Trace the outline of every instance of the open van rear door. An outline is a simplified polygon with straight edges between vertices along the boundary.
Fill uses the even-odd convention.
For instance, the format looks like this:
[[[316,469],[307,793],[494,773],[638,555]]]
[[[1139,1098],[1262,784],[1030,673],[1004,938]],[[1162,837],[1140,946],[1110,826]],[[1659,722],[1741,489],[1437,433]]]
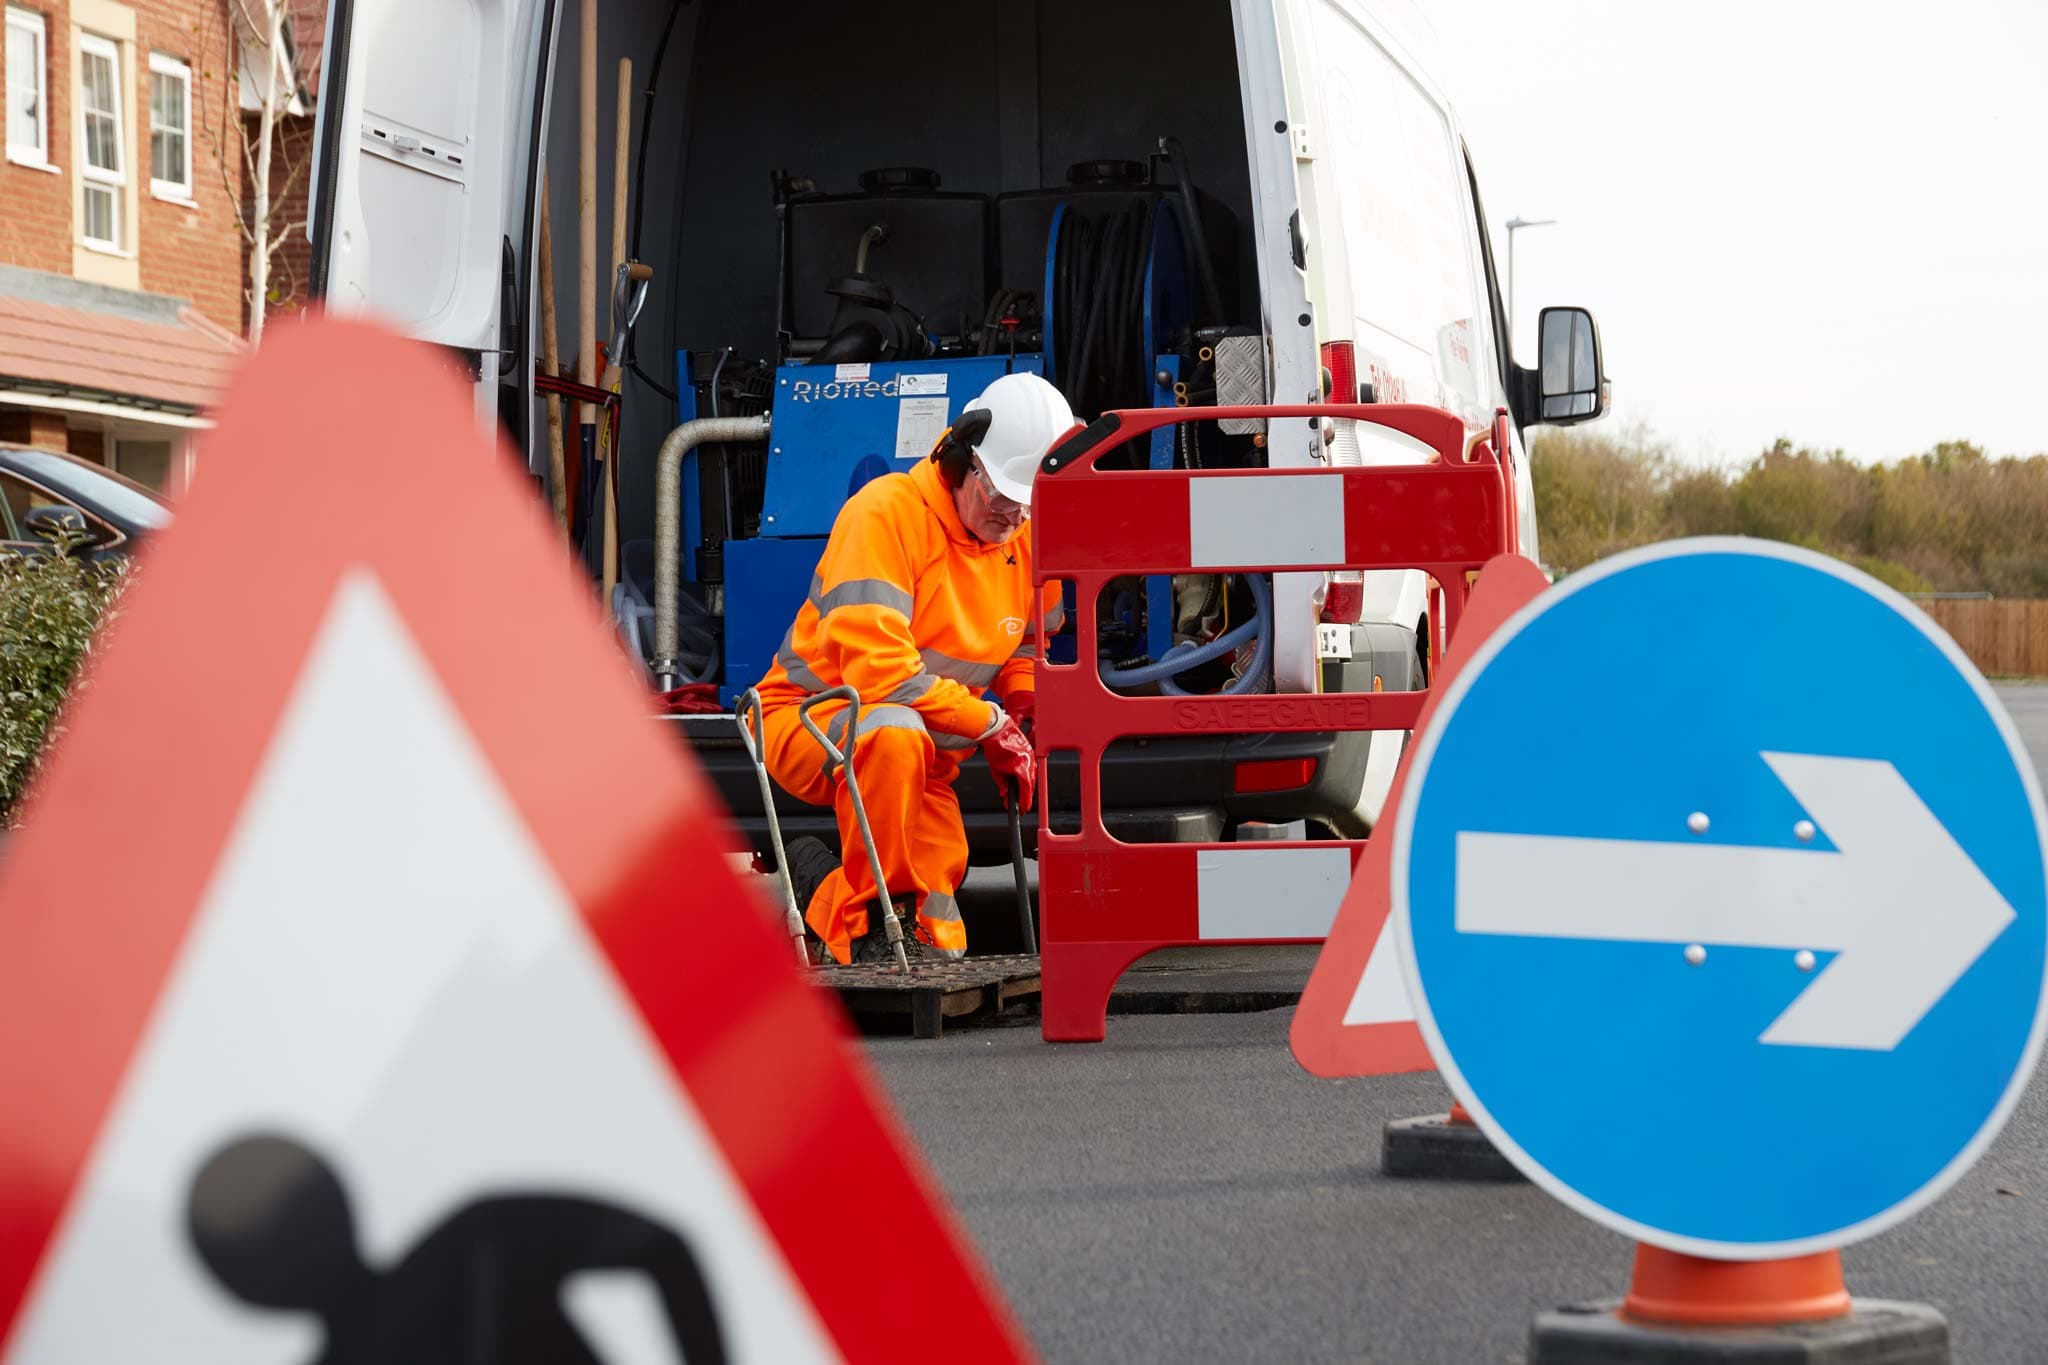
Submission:
[[[1321,400],[1315,329],[1310,314],[1305,268],[1303,204],[1295,160],[1301,117],[1291,46],[1286,26],[1289,0],[1232,0],[1248,157],[1253,185],[1252,201],[1264,329],[1272,344],[1269,365],[1270,401],[1278,404]],[[1274,465],[1302,464],[1311,444],[1304,424],[1295,439],[1270,441]]]
[[[335,313],[370,315],[412,337],[449,347],[466,357],[479,382],[479,417],[517,416],[513,439],[523,444],[525,414],[531,413],[531,361],[528,352],[530,283],[537,232],[533,180],[546,100],[545,67],[556,21],[557,0],[332,0],[329,11],[309,218],[313,252],[311,292]],[[500,375],[512,375],[519,394],[498,395]]]
[[[1319,359],[1305,272],[1305,212],[1297,169],[1296,150],[1302,122],[1299,100],[1289,95],[1301,87],[1291,71],[1295,53],[1286,22],[1290,0],[1232,0],[1248,158],[1254,190],[1252,200],[1264,333],[1270,340],[1268,378],[1270,401],[1277,403],[1313,402],[1321,399]],[[1275,684],[1282,691],[1318,691],[1315,645],[1318,610],[1314,595],[1324,579],[1320,572],[1275,575]],[[1319,438],[1300,420],[1277,422],[1268,434],[1268,457],[1273,468],[1300,468],[1320,461]]]

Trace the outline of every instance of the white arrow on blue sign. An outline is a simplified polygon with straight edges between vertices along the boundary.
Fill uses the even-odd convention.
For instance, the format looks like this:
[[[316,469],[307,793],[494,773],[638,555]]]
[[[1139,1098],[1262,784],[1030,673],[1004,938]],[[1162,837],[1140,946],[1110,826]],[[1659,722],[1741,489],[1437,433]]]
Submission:
[[[1708,537],[1637,549],[1569,577],[1508,621],[1461,671],[1417,748],[1394,834],[1392,915],[1417,1019],[1447,1082],[1499,1148],[1543,1188],[1584,1214],[1638,1240],[1697,1256],[1758,1260],[1836,1248],[1892,1226],[1939,1196],[1993,1141],[2033,1071],[2048,1018],[2048,823],[2033,766],[1995,695],[1952,641],[1898,594],[1836,560],[1774,542]]]

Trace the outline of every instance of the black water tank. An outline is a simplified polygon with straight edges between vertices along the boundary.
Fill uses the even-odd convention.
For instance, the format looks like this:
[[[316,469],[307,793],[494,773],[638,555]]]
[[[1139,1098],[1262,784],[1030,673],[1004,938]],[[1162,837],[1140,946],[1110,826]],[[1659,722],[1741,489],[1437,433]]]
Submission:
[[[993,202],[985,195],[941,191],[938,173],[921,168],[897,167],[864,172],[859,194],[811,195],[788,204],[791,327],[794,338],[811,341],[825,337],[839,300],[826,292],[834,281],[853,273],[863,232],[876,223],[888,229],[886,240],[869,248],[867,276],[893,289],[896,300],[923,318],[927,330],[936,336],[958,334],[964,316],[970,326],[979,324],[992,291]]]

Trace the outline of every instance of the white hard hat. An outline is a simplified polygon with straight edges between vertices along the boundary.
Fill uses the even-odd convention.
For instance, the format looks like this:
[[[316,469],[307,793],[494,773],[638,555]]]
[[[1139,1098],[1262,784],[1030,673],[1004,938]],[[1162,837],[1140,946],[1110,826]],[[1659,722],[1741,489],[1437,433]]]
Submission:
[[[968,405],[961,417],[980,409],[988,413],[988,428],[973,448],[996,491],[1015,502],[1029,504],[1033,480],[1045,453],[1077,424],[1067,400],[1055,386],[1036,374],[1020,372],[999,377]]]

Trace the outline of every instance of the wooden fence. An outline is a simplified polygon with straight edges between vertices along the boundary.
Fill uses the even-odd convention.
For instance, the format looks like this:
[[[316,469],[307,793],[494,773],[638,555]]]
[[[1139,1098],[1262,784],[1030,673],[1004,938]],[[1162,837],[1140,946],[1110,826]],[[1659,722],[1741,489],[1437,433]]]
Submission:
[[[1920,599],[1916,604],[1954,638],[1982,673],[1990,677],[2048,677],[2048,600],[1952,599]]]

